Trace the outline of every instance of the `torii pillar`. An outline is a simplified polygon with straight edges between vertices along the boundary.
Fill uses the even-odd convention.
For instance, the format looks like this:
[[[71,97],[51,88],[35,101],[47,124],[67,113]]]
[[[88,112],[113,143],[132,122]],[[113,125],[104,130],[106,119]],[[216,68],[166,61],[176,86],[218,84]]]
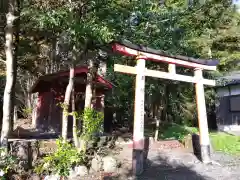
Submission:
[[[200,140],[201,159],[203,163],[207,163],[206,164],[211,162],[210,155],[210,143],[208,127],[207,114],[206,110],[206,106],[204,90],[203,77],[202,73],[202,69],[198,68],[197,67],[194,71],[194,76],[197,80],[197,83],[195,83],[196,94],[197,108],[198,116],[198,120]]]
[[[139,175],[143,172],[144,166],[145,157],[144,153],[144,140],[145,142],[144,135],[144,108],[145,88],[145,72],[144,74],[145,68],[145,61],[144,57],[138,57],[136,58],[137,62],[136,68],[137,70],[136,78],[135,93],[134,116],[134,120],[133,139],[133,152],[132,156],[133,156],[132,160],[132,164],[133,172],[135,175]]]

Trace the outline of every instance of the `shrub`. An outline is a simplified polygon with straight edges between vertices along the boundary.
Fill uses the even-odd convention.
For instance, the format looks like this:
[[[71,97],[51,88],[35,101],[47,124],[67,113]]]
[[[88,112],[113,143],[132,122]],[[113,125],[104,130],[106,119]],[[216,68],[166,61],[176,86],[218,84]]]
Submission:
[[[83,113],[82,116],[83,124],[83,128],[82,132],[81,137],[82,138],[86,140],[91,140],[97,132],[102,132],[102,125],[104,118],[103,113],[97,111],[91,108],[86,108]]]
[[[5,179],[7,178],[5,177],[9,171],[14,170],[15,170],[16,166],[16,160],[17,160],[15,156],[13,156],[8,153],[6,153],[6,149],[2,148],[0,148],[0,179],[4,180]]]
[[[23,108],[22,111],[24,117],[27,118],[31,118],[32,108]]]
[[[43,158],[43,162],[35,169],[36,173],[41,174],[45,173],[48,174],[53,173],[59,175],[63,177],[67,177],[68,176],[71,169],[72,168],[77,165],[81,165],[86,163],[86,156],[77,150],[73,145],[68,142],[63,141],[62,139],[58,139],[56,142],[57,146],[57,151],[54,153]]]

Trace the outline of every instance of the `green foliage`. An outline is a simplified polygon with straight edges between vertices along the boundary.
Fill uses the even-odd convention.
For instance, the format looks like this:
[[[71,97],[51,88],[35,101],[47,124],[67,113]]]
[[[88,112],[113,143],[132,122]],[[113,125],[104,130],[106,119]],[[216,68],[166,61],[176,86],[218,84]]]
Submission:
[[[182,0],[178,0],[165,1],[165,4],[161,6],[155,1],[142,2],[136,5],[132,12],[138,12],[137,15],[139,21],[138,25],[125,27],[123,31],[123,36],[135,43],[140,43],[152,48],[164,50],[171,54],[179,54],[199,58],[215,58],[220,60],[219,70],[223,72],[235,69],[239,69],[238,62],[239,64],[239,27],[239,14],[236,13],[231,5],[230,1],[217,1],[211,0],[199,5],[194,5],[189,9]],[[174,119],[174,122],[181,123],[190,126],[196,125],[197,117],[194,85],[180,82],[174,83],[167,81],[146,78],[146,86],[145,90],[146,98],[146,102],[150,101],[149,106],[157,102],[168,102],[167,107],[162,103],[163,109],[168,111],[168,118]],[[133,104],[134,82],[129,75],[117,75],[109,73],[111,81],[119,87],[114,91],[110,101],[119,109],[123,104],[122,114],[128,113],[129,120],[131,123]],[[148,69],[162,70],[167,71],[163,64],[147,62]],[[113,58],[114,62],[123,64],[134,65],[134,60],[127,58]],[[214,100],[214,92],[210,90],[206,94],[206,101],[210,110]],[[191,71],[178,68],[178,72],[181,73],[192,75]],[[209,77],[210,73],[205,75]]]
[[[30,37],[26,38],[24,48],[21,48],[21,59],[25,59],[23,64],[28,64],[28,68],[33,71],[32,62],[37,57],[43,57],[38,55],[39,43],[37,40],[47,39],[50,43],[66,34],[67,39],[64,43],[68,42],[67,53],[71,54],[73,44],[80,53],[88,45],[89,50],[96,50],[104,44],[114,39],[123,38],[128,39],[135,43],[139,43],[152,48],[164,50],[171,54],[185,55],[200,58],[213,58],[220,59],[219,70],[221,74],[234,69],[239,69],[239,65],[238,61],[240,57],[239,51],[240,29],[239,23],[240,15],[233,10],[230,0],[210,0],[203,3],[194,3],[190,6],[185,0],[168,0],[160,4],[158,0],[146,1],[138,1],[106,0],[102,1],[94,0],[77,0],[72,2],[51,0],[50,1],[36,0],[23,1],[21,19],[25,34],[37,34],[35,38]],[[149,107],[156,102],[168,102],[162,105],[163,111],[167,111],[168,117],[179,123],[183,123],[190,126],[196,124],[195,90],[192,84],[178,83],[173,84],[173,82],[146,78],[146,101]],[[133,118],[134,86],[133,76],[121,75],[113,71],[113,64],[118,63],[131,65],[135,66],[135,61],[131,58],[112,56],[108,60],[108,79],[118,86],[113,90],[113,94],[107,97],[107,104],[112,107],[118,110],[121,115],[120,122],[126,119],[131,123]],[[147,62],[147,68],[166,71],[164,64]],[[212,92],[206,92],[207,104],[212,104],[214,97]],[[179,68],[178,73],[191,74],[191,71]],[[21,47],[24,43],[21,37]]]
[[[83,113],[82,116],[83,124],[83,128],[82,132],[81,137],[82,138],[86,140],[89,140],[93,138],[96,133],[101,132],[102,132],[102,126],[104,118],[103,114],[102,112],[98,112],[95,110],[91,108],[85,108]]]
[[[228,134],[221,132],[222,133],[218,132],[219,133],[210,133],[210,136],[211,140],[214,150],[222,152],[229,154],[236,155],[240,155],[240,137]]]
[[[32,109],[33,108],[23,108],[22,111],[24,117],[29,118],[31,117]]]
[[[165,127],[164,128],[161,134],[160,133],[160,138],[162,139],[166,139],[173,138],[178,140],[182,142],[183,142],[184,138],[189,134],[197,133],[198,132],[197,128],[190,128],[186,126],[182,126],[175,124],[170,124],[172,125],[168,125]]]
[[[56,152],[45,157],[44,157],[43,161],[40,165],[35,168],[36,173],[40,174],[45,173],[54,173],[64,177],[68,176],[71,169],[72,168],[77,165],[81,165],[86,163],[86,156],[77,150],[73,145],[68,142],[63,141],[62,139],[58,139],[56,142],[57,146],[57,150]]]
[[[15,170],[17,161],[16,157],[11,155],[11,154],[6,153],[6,149],[4,148],[0,148],[0,179],[4,180],[5,179],[4,175],[8,173],[11,170]]]
[[[222,152],[233,155],[239,155],[240,153],[240,137],[228,134],[221,132],[210,132],[210,139],[213,146],[213,149],[216,151]],[[174,138],[182,142],[183,142],[184,139],[188,134],[199,133],[199,129],[195,127],[182,126],[174,124],[170,124],[172,125],[167,125],[161,129],[160,139],[161,138],[163,139]]]

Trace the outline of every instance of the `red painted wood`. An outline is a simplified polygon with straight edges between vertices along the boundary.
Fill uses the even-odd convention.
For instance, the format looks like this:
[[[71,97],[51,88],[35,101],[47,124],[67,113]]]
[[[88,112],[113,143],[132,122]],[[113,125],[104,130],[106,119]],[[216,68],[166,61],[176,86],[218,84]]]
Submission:
[[[64,97],[66,86],[66,84],[53,83],[51,88],[46,92],[39,92],[38,97],[38,102],[37,106],[38,110],[37,115],[37,121],[38,127],[42,127],[42,126],[46,128],[48,127],[52,127],[61,131],[61,126],[62,110],[58,103],[60,103],[64,101]],[[96,94],[96,102],[93,107],[97,110],[101,110],[101,97],[105,90],[101,89],[97,89]],[[85,85],[81,84],[82,85],[76,85],[75,90],[75,94],[78,95],[78,94],[83,95],[85,94],[85,89],[86,89]],[[84,103],[84,101],[79,101],[77,102],[76,103],[76,108],[81,108],[85,107],[80,103]],[[72,122],[71,118],[69,118],[69,131],[71,131],[71,122]],[[52,103],[52,105],[50,109],[50,107],[50,103]],[[51,108],[51,115],[49,116],[50,111]],[[47,120],[50,116],[51,120]]]
[[[210,70],[215,70],[216,67],[199,64],[193,62],[189,62],[178,59],[171,58],[149,53],[138,51],[117,43],[116,43],[112,45],[113,52],[114,51],[118,52],[121,54],[127,56],[140,56],[144,57],[145,60],[149,60],[157,62],[163,62],[180,65],[189,68],[198,68]]]

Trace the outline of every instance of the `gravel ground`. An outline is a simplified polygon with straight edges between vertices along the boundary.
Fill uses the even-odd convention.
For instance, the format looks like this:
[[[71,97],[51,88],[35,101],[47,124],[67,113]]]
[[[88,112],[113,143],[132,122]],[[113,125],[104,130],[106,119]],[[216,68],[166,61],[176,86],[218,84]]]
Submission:
[[[143,180],[204,180],[240,180],[240,157],[235,157],[227,155],[220,153],[213,153],[212,158],[215,163],[212,165],[205,165],[200,162],[193,154],[185,152],[181,150],[162,150],[150,149],[148,156],[148,165],[144,173],[136,179]],[[125,147],[118,157],[122,161],[124,161],[123,165],[119,172],[120,176],[111,179],[119,179],[121,180],[132,179],[130,174],[131,162],[131,148]]]

